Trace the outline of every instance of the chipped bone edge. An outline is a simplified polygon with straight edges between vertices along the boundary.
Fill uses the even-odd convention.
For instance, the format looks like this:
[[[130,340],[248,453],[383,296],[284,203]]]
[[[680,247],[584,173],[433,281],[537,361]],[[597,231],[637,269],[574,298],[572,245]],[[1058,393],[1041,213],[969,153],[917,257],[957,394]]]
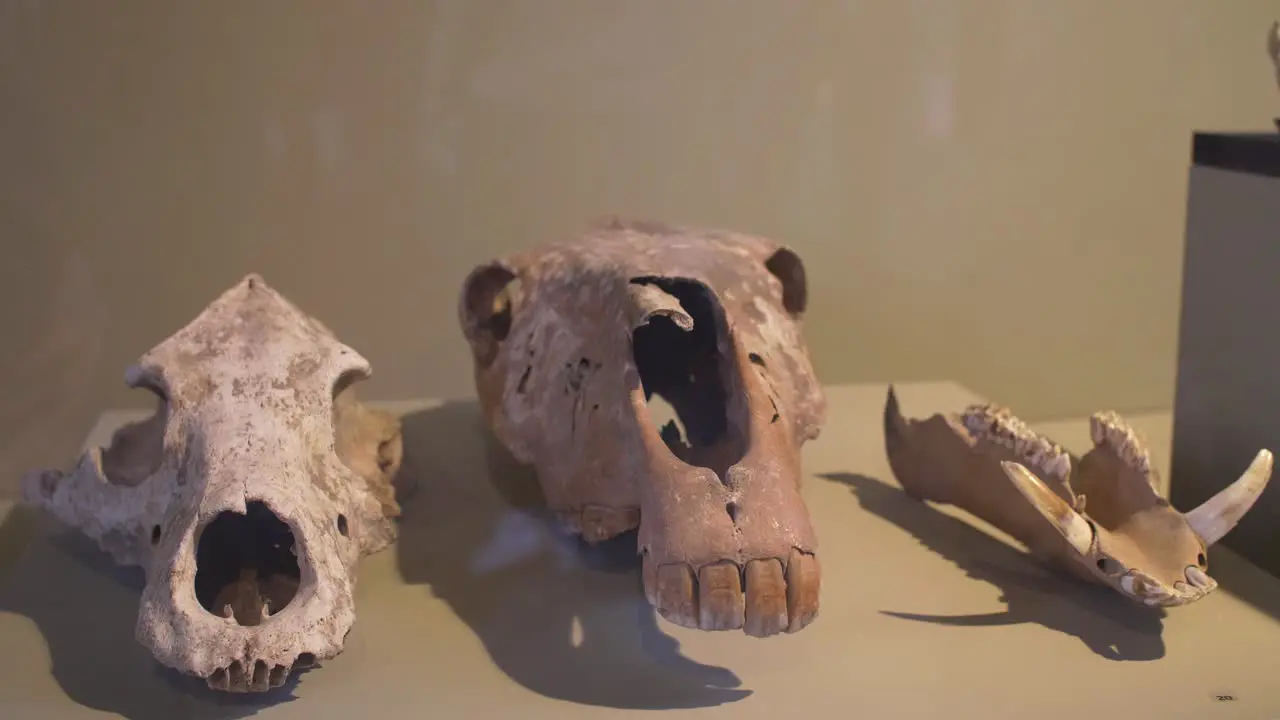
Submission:
[[[93,541],[117,563],[146,568],[150,555],[149,550],[125,539],[139,535],[143,527],[150,527],[166,513],[171,501],[171,493],[163,488],[153,488],[146,483],[135,486],[113,484],[106,476],[103,464],[103,448],[94,446],[86,449],[70,472],[54,469],[31,470],[23,475],[20,484],[23,501],[49,513],[62,523],[77,530]]]

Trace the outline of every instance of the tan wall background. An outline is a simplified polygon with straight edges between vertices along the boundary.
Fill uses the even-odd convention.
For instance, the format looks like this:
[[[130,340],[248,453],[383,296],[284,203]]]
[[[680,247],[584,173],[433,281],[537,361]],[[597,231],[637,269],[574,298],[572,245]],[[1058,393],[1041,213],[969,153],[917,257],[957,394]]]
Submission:
[[[528,0],[342,1],[0,0],[0,263],[0,366],[8,383],[0,411],[0,473],[8,479],[32,464],[64,464],[100,409],[149,401],[123,388],[123,368],[251,269],[331,326],[375,364],[368,397],[470,395],[469,355],[454,322],[454,301],[462,277],[475,263],[573,231],[606,212],[753,231],[791,243],[807,261],[812,289],[808,330],[817,368],[826,381],[955,378],[1036,418],[1170,405],[1190,134],[1193,129],[1264,129],[1280,108],[1263,38],[1280,5],[1258,0],[864,0]]]

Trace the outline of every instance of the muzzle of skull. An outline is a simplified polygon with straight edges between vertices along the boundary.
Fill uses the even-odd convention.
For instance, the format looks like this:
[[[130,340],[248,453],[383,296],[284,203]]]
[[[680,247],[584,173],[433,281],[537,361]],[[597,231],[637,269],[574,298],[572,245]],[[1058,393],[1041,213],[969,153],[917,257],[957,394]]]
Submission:
[[[188,453],[176,474],[205,479],[199,501],[190,509],[179,509],[158,536],[138,614],[137,637],[163,664],[206,679],[211,688],[232,691],[260,691],[282,685],[292,670],[305,668],[340,653],[355,619],[353,568],[360,553],[351,535],[352,522],[316,478],[341,476],[345,469],[314,459],[304,446],[283,443],[246,452],[242,445],[210,444]]]

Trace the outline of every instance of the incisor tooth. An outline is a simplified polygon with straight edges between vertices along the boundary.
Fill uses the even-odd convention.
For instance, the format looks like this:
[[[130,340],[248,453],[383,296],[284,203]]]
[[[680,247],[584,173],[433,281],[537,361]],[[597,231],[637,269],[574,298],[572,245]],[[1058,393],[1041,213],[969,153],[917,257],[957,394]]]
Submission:
[[[1194,586],[1200,588],[1208,588],[1212,583],[1212,581],[1203,570],[1195,566],[1191,566],[1186,569],[1185,574],[1189,583]]]

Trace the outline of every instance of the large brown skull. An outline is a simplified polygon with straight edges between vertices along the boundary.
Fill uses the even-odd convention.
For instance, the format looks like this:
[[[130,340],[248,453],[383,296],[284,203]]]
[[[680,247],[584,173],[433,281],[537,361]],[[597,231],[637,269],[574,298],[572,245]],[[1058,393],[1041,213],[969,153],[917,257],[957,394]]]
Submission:
[[[1269,482],[1273,460],[1270,450],[1261,450],[1241,477],[1201,506],[1183,515],[1154,490],[1160,482],[1142,438],[1115,412],[1096,413],[1089,419],[1093,448],[1077,459],[1051,440],[1032,431],[1006,408],[989,404],[975,405],[956,415],[937,414],[923,420],[906,420],[890,387],[883,417],[886,447],[892,470],[907,493],[922,499],[955,505],[992,524],[1028,547],[1032,553],[1077,576],[1107,585],[1135,602],[1162,607],[1181,605],[1200,599],[1218,587],[1207,573],[1207,549],[1233,528]]]
[[[353,591],[357,558],[385,547],[394,539],[397,507],[390,479],[400,464],[399,420],[357,403],[350,386],[371,374],[368,362],[252,274],[217,299],[192,322],[142,357],[125,375],[129,385],[151,390],[161,399],[153,417],[117,431],[109,448],[91,448],[72,472],[38,471],[23,478],[24,497],[86,534],[121,563],[141,566],[147,574],[136,626],[137,639],[164,665],[206,679],[211,688],[238,692],[261,691],[283,684],[290,672],[339,654],[354,620]]]
[[[819,582],[815,535],[800,493],[800,447],[819,433],[826,405],[808,357],[799,326],[807,294],[803,265],[795,252],[765,239],[724,231],[707,231],[611,221],[577,239],[478,266],[468,277],[461,295],[460,322],[473,351],[478,392],[488,425],[518,460],[535,467],[548,506],[591,543],[638,528],[646,596],[662,616],[680,625],[708,630],[742,629],[757,637],[804,628],[817,612]],[[668,402],[678,418],[659,429],[649,415],[654,395]]]

